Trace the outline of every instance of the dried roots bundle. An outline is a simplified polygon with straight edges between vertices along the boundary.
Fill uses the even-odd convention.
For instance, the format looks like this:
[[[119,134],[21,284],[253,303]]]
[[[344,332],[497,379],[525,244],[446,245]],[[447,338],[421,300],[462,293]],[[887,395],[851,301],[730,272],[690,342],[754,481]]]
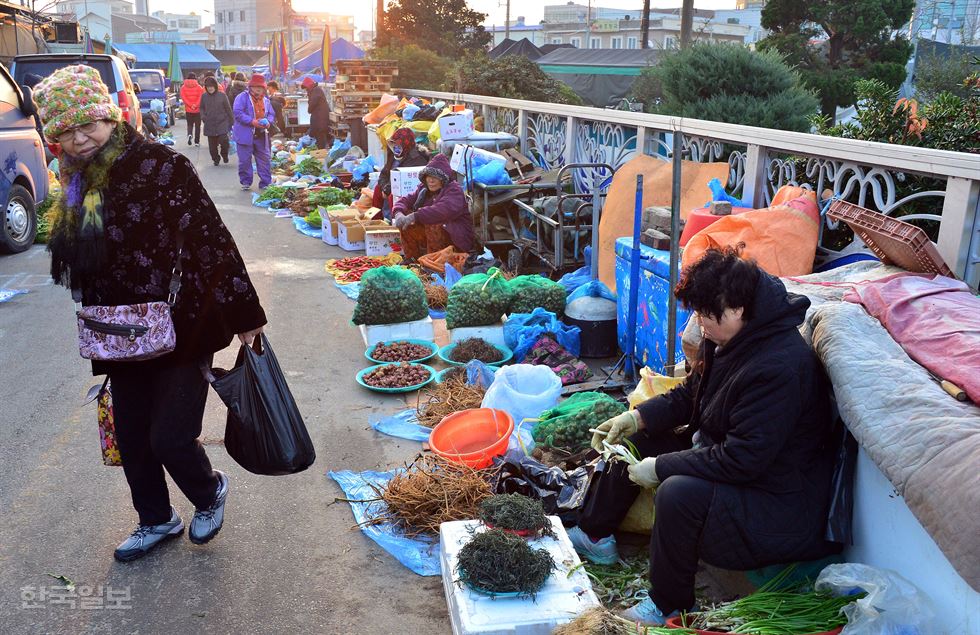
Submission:
[[[395,476],[383,487],[375,487],[378,496],[386,505],[385,511],[368,522],[375,524],[390,522],[400,525],[406,536],[415,537],[425,534],[436,535],[442,522],[473,519],[477,517],[480,502],[492,494],[488,481],[493,470],[478,470],[462,464],[451,462],[434,455],[426,455],[420,457],[402,473]]]
[[[475,408],[480,408],[486,391],[483,387],[465,383],[465,373],[460,377],[455,377],[434,386],[425,391],[424,395],[420,394],[417,405],[417,416],[419,423],[425,426],[433,427],[445,417],[459,411]]]

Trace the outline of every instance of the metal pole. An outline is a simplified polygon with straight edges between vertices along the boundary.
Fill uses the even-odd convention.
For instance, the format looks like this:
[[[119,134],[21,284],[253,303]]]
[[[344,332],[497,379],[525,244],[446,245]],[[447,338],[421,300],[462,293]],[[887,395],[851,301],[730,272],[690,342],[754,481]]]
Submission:
[[[598,279],[599,240],[600,203],[601,199],[600,192],[600,186],[594,182],[592,201],[592,231],[590,267],[592,280]]]
[[[626,378],[632,382],[636,378],[635,358],[638,302],[638,295],[640,280],[640,259],[641,255],[640,238],[642,221],[643,197],[643,173],[637,175],[634,215],[633,240],[630,267],[630,282],[628,311],[626,328],[627,332],[627,349],[624,353],[625,357],[624,373]]]
[[[509,39],[510,33],[510,10],[511,4],[510,0],[506,0],[505,26],[505,38]]]
[[[665,367],[665,374],[671,378],[675,375],[677,315],[676,317],[677,302],[673,292],[678,283],[679,243],[681,207],[682,148],[683,136],[679,130],[675,130],[673,134],[672,179],[670,253],[668,300],[667,349],[667,363]]]

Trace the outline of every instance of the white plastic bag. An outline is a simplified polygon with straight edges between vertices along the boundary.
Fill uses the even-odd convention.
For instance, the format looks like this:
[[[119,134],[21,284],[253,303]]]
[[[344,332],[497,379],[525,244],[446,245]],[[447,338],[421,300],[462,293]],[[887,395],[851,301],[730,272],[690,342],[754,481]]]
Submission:
[[[815,590],[829,592],[838,596],[848,595],[863,591],[867,595],[842,609],[848,620],[840,635],[925,635],[936,632],[935,615],[930,599],[914,585],[896,572],[855,563],[832,564],[824,568],[815,582]]]
[[[533,440],[530,433],[533,426],[527,419],[536,420],[542,412],[557,405],[562,391],[561,379],[549,367],[524,364],[517,364],[503,367],[495,373],[494,380],[484,397],[481,406],[485,408],[494,408],[506,411],[513,418],[515,426],[515,435],[520,437],[524,451],[529,452],[533,447]],[[509,447],[513,449],[513,439]]]

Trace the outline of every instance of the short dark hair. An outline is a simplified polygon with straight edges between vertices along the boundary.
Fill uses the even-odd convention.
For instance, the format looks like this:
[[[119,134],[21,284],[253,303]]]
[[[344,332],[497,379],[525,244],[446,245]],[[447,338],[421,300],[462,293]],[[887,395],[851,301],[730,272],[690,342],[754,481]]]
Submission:
[[[267,82],[267,87],[270,88],[274,88],[272,89],[279,90],[280,88],[278,82],[274,80]]]
[[[708,249],[699,260],[685,268],[681,275],[681,279],[674,292],[676,298],[687,308],[719,320],[726,309],[743,308],[742,320],[751,320],[757,285],[762,271],[753,260],[743,258],[741,254],[746,244],[740,242],[735,247],[727,246],[720,249]]]
[[[187,74],[187,80],[196,80],[197,77],[195,73],[192,72]]]

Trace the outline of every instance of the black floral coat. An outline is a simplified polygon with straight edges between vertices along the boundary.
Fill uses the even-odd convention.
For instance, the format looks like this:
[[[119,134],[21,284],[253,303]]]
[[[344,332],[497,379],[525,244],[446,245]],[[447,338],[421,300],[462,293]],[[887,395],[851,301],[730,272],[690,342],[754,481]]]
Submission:
[[[177,253],[176,246],[178,229],[185,235],[182,283],[173,312],[177,341],[174,353],[143,363],[151,364],[202,359],[228,346],[235,334],[255,329],[266,324],[266,317],[237,247],[191,163],[188,159],[165,146],[148,141],[128,127],[126,137],[127,147],[110,169],[109,187],[104,199],[103,216],[108,258],[104,273],[82,290],[84,305],[119,305],[163,300],[167,297],[169,284]],[[116,364],[131,366],[134,362],[96,363],[92,367],[96,375],[106,372]]]

